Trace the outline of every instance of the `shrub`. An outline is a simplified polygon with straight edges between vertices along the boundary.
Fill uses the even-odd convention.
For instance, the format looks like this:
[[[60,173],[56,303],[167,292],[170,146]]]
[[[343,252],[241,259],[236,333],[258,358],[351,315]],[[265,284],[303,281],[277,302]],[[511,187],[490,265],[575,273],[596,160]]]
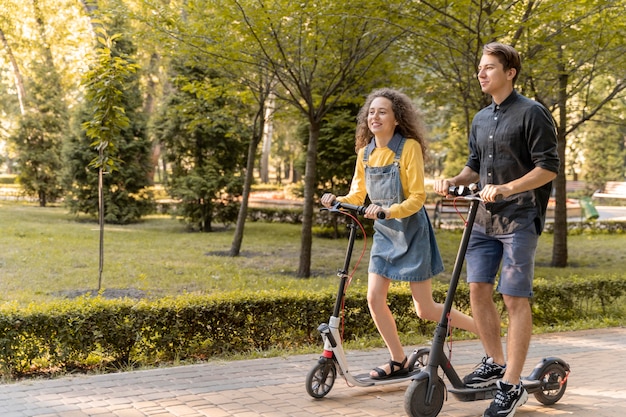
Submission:
[[[287,350],[320,343],[317,325],[327,321],[332,313],[335,297],[334,292],[268,291],[263,293],[233,293],[226,295],[186,295],[153,301],[124,299],[108,300],[99,296],[60,301],[23,308],[8,305],[0,309],[0,371],[4,377],[17,377],[48,369],[68,370],[96,365],[102,368],[132,365],[148,366],[165,361],[206,359],[218,355],[244,353],[278,348]],[[626,290],[626,281],[615,276],[552,282],[537,278],[533,303],[535,325],[552,325],[569,321],[623,314],[623,309],[614,308],[622,304]],[[345,303],[343,335],[345,341],[378,336],[368,311],[365,289],[352,289]],[[436,323],[419,320],[414,312],[409,288],[391,288],[389,302],[401,333],[418,333],[430,338]],[[460,282],[455,299],[456,308],[469,313],[469,296],[467,284]],[[433,298],[443,302],[447,289],[447,284],[433,282]],[[501,309],[501,300],[496,297]]]

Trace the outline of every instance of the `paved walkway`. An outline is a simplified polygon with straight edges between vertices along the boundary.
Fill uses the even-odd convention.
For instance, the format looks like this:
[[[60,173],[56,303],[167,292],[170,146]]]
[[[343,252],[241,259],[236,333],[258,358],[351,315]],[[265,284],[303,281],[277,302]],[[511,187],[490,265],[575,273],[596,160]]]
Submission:
[[[340,376],[326,398],[317,400],[308,396],[305,386],[305,378],[319,354],[275,358],[222,362],[104,375],[65,377],[53,380],[33,380],[0,386],[0,417],[74,417],[99,416],[138,417],[142,416],[161,417],[169,416],[184,417],[208,416],[215,417],[313,417],[336,416],[353,417],[374,416],[378,417],[405,416],[403,401],[408,382],[368,388],[348,387]],[[528,361],[526,375],[543,356],[558,356],[570,364],[572,371],[564,397],[553,406],[547,407],[537,402],[532,394],[527,404],[518,410],[516,417],[539,416],[622,417],[626,415],[626,327],[533,336]],[[472,369],[483,355],[479,341],[459,341],[452,344],[452,361],[460,375]],[[459,402],[450,394],[439,415],[444,417],[481,416],[489,401]],[[348,352],[352,373],[364,372],[386,360],[386,350]]]

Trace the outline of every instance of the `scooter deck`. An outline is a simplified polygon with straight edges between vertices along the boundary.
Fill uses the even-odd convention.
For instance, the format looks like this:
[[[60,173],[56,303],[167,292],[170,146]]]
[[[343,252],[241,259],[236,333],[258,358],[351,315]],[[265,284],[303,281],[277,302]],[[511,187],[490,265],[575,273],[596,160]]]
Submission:
[[[370,376],[369,373],[365,373],[352,376],[361,383],[365,384],[376,385],[376,384],[381,385],[385,383],[391,382],[396,383],[404,381],[409,381],[414,376],[421,372],[421,368],[415,368],[414,370],[409,372],[408,374],[392,376],[380,379],[375,379]]]
[[[472,401],[490,399],[494,398],[498,388],[494,385],[491,386],[482,388],[470,388],[466,387],[460,388],[448,387],[448,391],[454,395],[459,401]],[[528,393],[536,392],[541,389],[541,381],[524,378],[521,381]]]

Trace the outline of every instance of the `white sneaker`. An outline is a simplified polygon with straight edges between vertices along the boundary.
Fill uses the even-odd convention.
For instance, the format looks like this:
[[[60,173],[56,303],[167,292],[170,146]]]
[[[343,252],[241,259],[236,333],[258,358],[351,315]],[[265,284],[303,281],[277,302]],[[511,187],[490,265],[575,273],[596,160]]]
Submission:
[[[522,384],[515,385],[502,381],[497,381],[498,390],[493,401],[490,405],[488,409],[484,412],[483,417],[513,417],[517,408],[522,405],[525,404],[528,399],[528,394]]]

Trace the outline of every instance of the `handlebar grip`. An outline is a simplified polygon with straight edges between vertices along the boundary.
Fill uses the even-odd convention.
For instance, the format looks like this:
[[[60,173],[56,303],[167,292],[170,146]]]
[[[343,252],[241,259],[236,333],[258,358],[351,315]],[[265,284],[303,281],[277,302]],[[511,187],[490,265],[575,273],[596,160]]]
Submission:
[[[353,211],[357,214],[360,215],[364,215],[366,210],[366,206],[359,206],[340,202],[336,202],[334,206],[335,209],[343,208],[349,210]],[[387,217],[386,216],[385,213],[381,211],[377,213],[377,218],[383,220]]]
[[[471,184],[468,186],[461,185],[457,186],[453,185],[448,187],[448,193],[449,195],[460,196],[466,196],[479,193],[478,192],[478,186],[475,184]]]
[[[464,185],[456,186],[448,186],[448,194],[456,196],[463,197],[471,196],[480,198],[479,193],[479,189],[477,184],[471,184],[468,186],[462,186]],[[503,194],[497,194],[494,201],[498,202],[503,199]]]

